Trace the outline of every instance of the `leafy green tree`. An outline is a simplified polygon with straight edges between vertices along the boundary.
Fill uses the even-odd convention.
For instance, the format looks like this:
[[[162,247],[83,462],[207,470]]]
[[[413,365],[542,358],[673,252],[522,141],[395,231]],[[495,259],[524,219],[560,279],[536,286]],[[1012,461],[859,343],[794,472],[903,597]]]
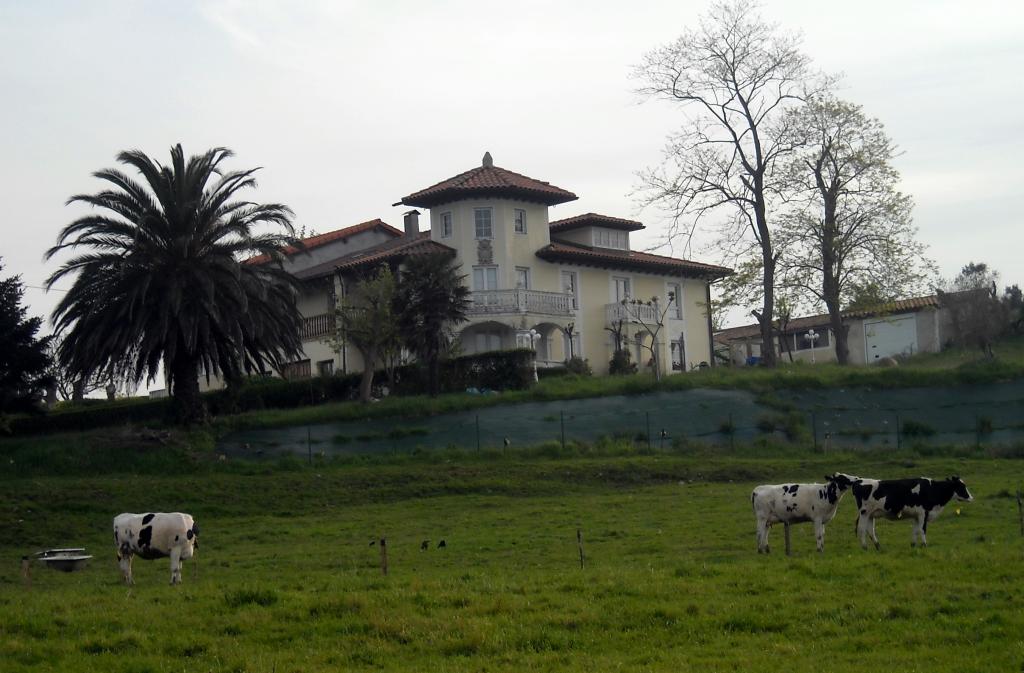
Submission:
[[[978,347],[987,359],[995,358],[993,347],[997,339],[1011,327],[1010,304],[1000,300],[997,289],[1000,274],[985,263],[970,262],[962,268],[960,273],[950,281],[946,281],[937,291],[940,303],[948,310],[951,318],[955,342],[961,347]]]
[[[360,400],[370,402],[375,370],[379,363],[391,364],[400,350],[400,343],[396,310],[396,280],[387,266],[380,266],[368,277],[357,282],[351,296],[354,303],[339,308],[336,313],[342,332],[332,345],[339,349],[343,340],[355,346],[362,356],[364,364],[359,390]]]
[[[40,317],[27,317],[27,308],[22,305],[24,287],[18,275],[0,279],[0,427],[6,414],[34,409],[43,397],[46,387],[52,383],[47,371],[49,363],[48,348],[52,337],[36,337],[43,322]],[[0,272],[4,267],[0,263]]]
[[[430,254],[410,257],[405,263],[401,273],[397,295],[399,311],[398,319],[399,329],[406,346],[428,369],[429,392],[435,397],[440,389],[439,380],[440,359],[449,348],[454,339],[453,332],[456,326],[465,321],[470,303],[470,292],[464,283],[465,276],[459,274],[458,269],[447,254]]]
[[[775,240],[782,254],[779,261],[780,281],[807,303],[827,308],[838,364],[849,363],[848,326],[842,320],[843,305],[858,286],[875,285],[881,293],[905,297],[923,293],[934,281],[934,264],[925,256],[926,246],[919,242],[911,219],[912,200],[898,190],[899,174],[891,164],[898,151],[878,120],[868,117],[859,106],[828,96],[820,96],[789,112],[787,123],[801,145],[787,165],[795,209],[784,217]]]
[[[184,425],[204,421],[207,415],[199,393],[199,377],[221,375],[229,381],[240,379],[242,371],[263,370],[267,364],[278,368],[299,353],[301,317],[296,305],[297,281],[281,267],[284,247],[295,242],[290,209],[280,204],[258,204],[240,198],[240,191],[256,187],[255,170],[226,171],[220,165],[233,154],[221,147],[187,158],[179,144],[171,148],[171,164],[164,166],[137,150],[119,153],[117,161],[137,172],[141,180],[117,169],[104,169],[93,174],[110,185],[94,195],[74,195],[68,202],[89,205],[98,211],[78,218],[62,230],[47,259],[69,249],[77,252],[46,281],[50,287],[67,276],[75,280],[53,313],[54,325],[65,337],[58,356],[72,379],[98,371],[137,385],[144,379],[154,380],[162,363],[169,383],[176,420]],[[258,264],[239,261],[252,255],[262,255],[267,262]]]

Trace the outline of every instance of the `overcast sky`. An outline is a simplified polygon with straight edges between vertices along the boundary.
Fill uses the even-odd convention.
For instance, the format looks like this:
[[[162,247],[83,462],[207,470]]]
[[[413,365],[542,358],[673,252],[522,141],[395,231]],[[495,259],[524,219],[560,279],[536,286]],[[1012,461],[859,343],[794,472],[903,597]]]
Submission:
[[[644,52],[678,37],[707,8],[704,1],[634,2],[414,2],[378,1],[48,2],[0,0],[0,180],[6,205],[0,254],[7,274],[20,273],[26,285],[39,287],[56,264],[42,262],[43,253],[79,211],[63,204],[70,195],[100,188],[90,172],[113,165],[117,151],[135,147],[166,161],[168,147],[180,141],[189,154],[224,145],[236,152],[232,167],[263,166],[257,200],[286,202],[296,213],[296,224],[324,232],[377,217],[401,227],[400,197],[477,165],[487,149],[497,165],[573,190],[581,199],[552,209],[552,219],[590,211],[645,220],[641,244],[652,245],[660,228],[657,213],[638,213],[633,198],[637,171],[658,163],[666,135],[683,122],[677,108],[637,99],[629,74]],[[1011,2],[874,0],[851,3],[772,0],[763,7],[764,16],[804,35],[805,50],[824,71],[844,73],[842,95],[881,119],[904,153],[898,161],[906,191],[916,198],[915,221],[943,275],[953,275],[965,262],[983,260],[1000,270],[1006,283],[1024,281],[1020,262],[1024,241],[1019,195],[1024,178],[1024,94],[1019,69],[1024,63],[1024,6]],[[57,297],[30,286],[26,297],[32,313],[48,315]],[[715,251],[696,246],[691,257],[715,263]]]

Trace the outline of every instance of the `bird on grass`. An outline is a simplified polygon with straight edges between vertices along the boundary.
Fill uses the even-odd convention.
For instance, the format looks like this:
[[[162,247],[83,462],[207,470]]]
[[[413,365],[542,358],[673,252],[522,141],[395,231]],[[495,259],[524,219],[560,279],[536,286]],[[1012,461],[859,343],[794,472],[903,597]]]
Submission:
[[[423,540],[421,544],[420,549],[421,551],[425,551],[429,549],[429,540]]]
[[[440,540],[437,546],[439,548],[446,548],[446,542],[443,538],[442,540]]]
[[[509,438],[505,437],[503,441],[503,444],[505,448],[509,447],[511,443]]]

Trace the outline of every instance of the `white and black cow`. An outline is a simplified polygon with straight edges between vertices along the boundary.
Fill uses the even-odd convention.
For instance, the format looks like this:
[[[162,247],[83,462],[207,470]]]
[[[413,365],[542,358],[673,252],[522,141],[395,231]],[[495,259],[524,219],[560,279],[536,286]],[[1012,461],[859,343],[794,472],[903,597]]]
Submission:
[[[945,480],[937,481],[927,478],[915,478],[892,480],[859,479],[851,487],[858,506],[857,533],[862,547],[866,549],[869,535],[878,550],[880,547],[875,530],[875,520],[882,517],[893,519],[909,518],[914,521],[910,545],[915,546],[919,539],[921,546],[927,546],[926,534],[929,521],[934,520],[951,500],[955,499],[969,502],[973,499],[964,482],[956,475]]]
[[[176,513],[150,513],[142,514],[124,513],[114,517],[113,526],[118,561],[126,584],[134,584],[132,573],[132,561],[135,554],[146,560],[170,556],[171,572],[171,584],[181,583],[181,561],[192,557],[198,545],[198,527],[190,514]]]
[[[783,523],[786,529],[787,543],[790,523],[814,522],[817,548],[820,553],[824,550],[824,525],[833,519],[841,497],[857,478],[846,474],[836,473],[825,477],[826,483],[767,485],[757,486],[752,493],[751,500],[757,523],[757,544],[759,553],[769,553],[768,532],[773,523]]]

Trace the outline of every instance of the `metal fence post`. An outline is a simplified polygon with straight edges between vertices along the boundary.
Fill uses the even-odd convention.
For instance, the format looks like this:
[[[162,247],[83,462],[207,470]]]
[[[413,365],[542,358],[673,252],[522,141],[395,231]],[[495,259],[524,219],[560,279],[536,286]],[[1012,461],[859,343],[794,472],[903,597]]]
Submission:
[[[647,447],[650,452],[651,448],[651,432],[650,419],[650,415],[649,410],[646,414],[646,418],[647,432],[646,431],[647,439]]]
[[[901,450],[901,428],[900,417],[897,413],[895,417],[896,419],[896,432],[897,448]]]
[[[564,452],[565,449],[565,433],[564,414],[564,410],[560,410],[560,418],[561,440],[561,447]]]
[[[813,446],[815,453],[818,449],[817,433],[816,422],[816,416],[814,411],[811,411],[811,421],[813,441]]]
[[[481,448],[480,441],[480,429],[479,414],[477,414],[475,422],[476,436],[476,443],[477,451],[479,454]]]

